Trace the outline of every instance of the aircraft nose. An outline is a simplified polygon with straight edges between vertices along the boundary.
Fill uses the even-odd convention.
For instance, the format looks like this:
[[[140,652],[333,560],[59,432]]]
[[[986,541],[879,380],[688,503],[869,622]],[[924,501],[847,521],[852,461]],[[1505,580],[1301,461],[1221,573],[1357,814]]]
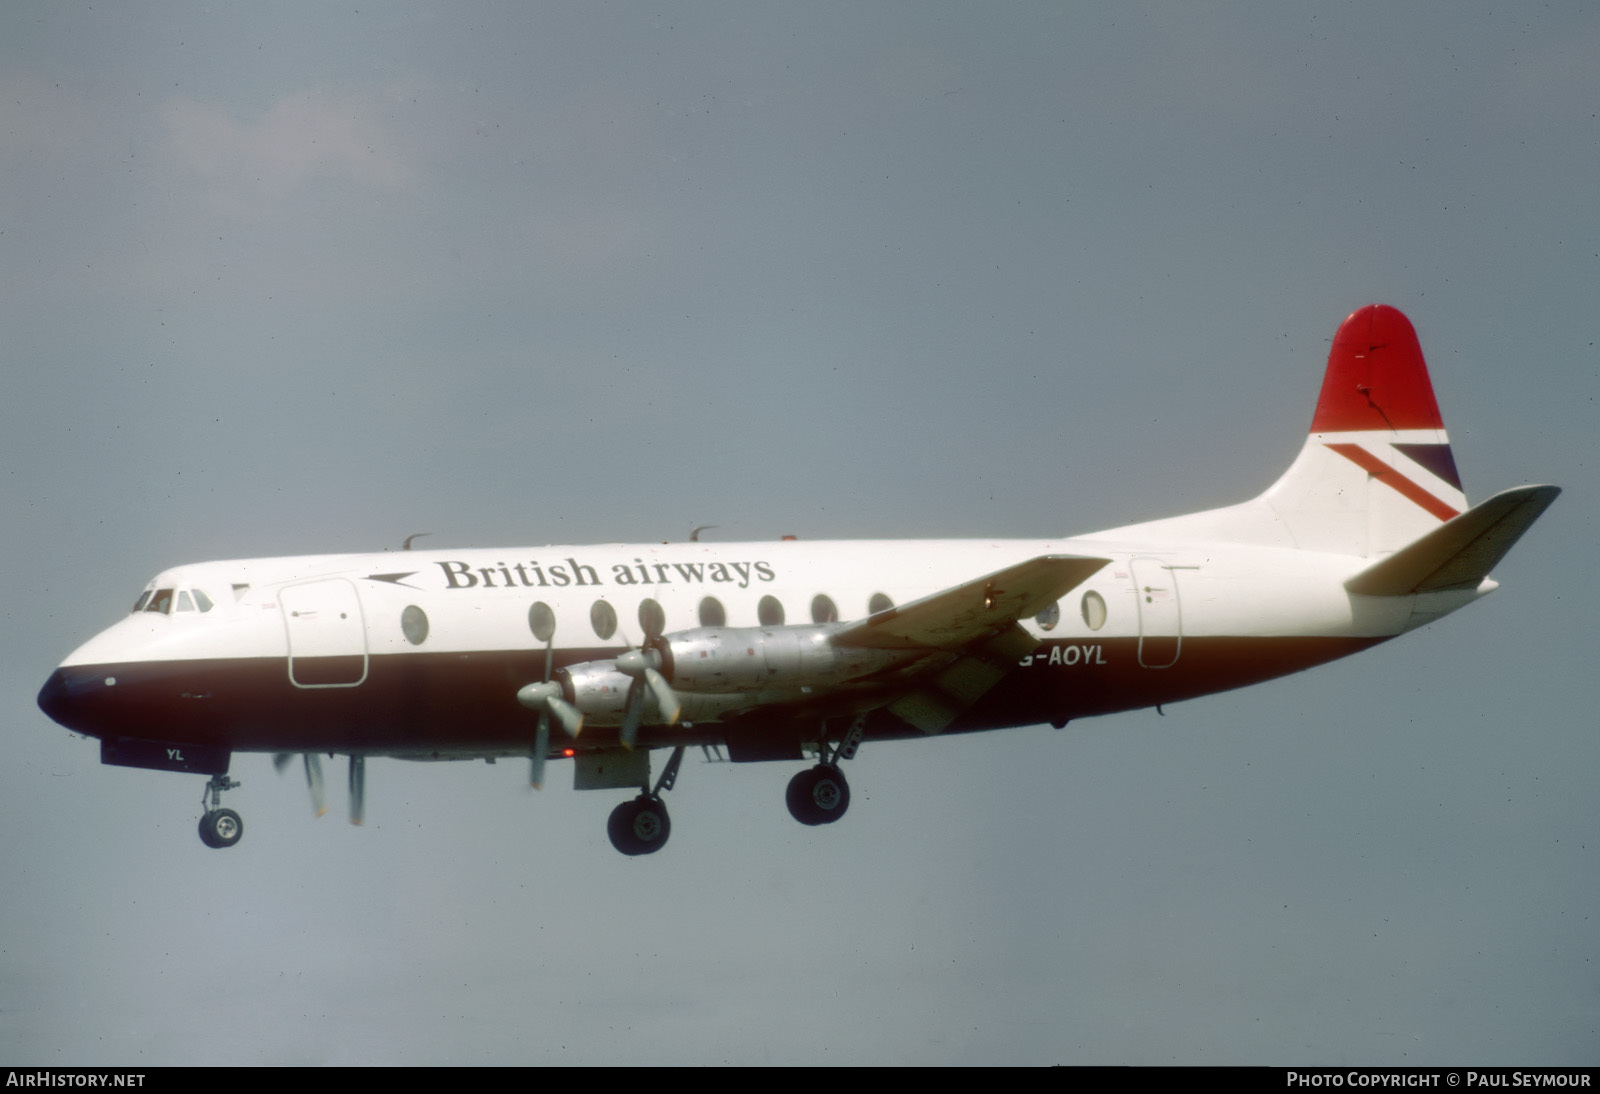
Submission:
[[[40,709],[48,716],[59,724],[71,728],[69,715],[72,705],[70,688],[65,671],[58,668],[51,675],[39,692],[37,699]]]

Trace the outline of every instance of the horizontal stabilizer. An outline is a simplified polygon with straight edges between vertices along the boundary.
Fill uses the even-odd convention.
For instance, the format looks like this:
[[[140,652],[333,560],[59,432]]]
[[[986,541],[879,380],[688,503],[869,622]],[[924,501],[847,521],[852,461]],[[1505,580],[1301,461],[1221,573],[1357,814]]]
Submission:
[[[957,650],[982,637],[991,636],[1012,623],[1038,613],[1105,566],[1110,560],[1101,557],[1064,556],[1041,556],[896,608],[886,609],[844,628],[831,637],[837,646],[885,649],[935,648]]]
[[[1452,589],[1476,587],[1562,491],[1556,486],[1528,486],[1504,491],[1459,515],[1348,580],[1344,586],[1352,593],[1375,596],[1398,596]]]

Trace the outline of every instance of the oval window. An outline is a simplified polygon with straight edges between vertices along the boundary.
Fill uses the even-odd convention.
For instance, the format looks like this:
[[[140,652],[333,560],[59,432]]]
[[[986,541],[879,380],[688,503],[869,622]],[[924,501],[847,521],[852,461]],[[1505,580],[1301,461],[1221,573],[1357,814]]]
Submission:
[[[1060,619],[1060,606],[1058,601],[1049,605],[1036,615],[1035,620],[1041,629],[1048,632],[1056,627]]]
[[[726,613],[724,607],[718,599],[709,596],[702,599],[698,609],[698,622],[703,627],[724,627],[726,623]]]
[[[543,602],[537,602],[530,607],[528,615],[528,622],[532,633],[539,642],[548,643],[552,640],[556,624],[555,615],[549,605]]]
[[[659,603],[653,599],[648,598],[640,603],[638,611],[639,623],[647,639],[659,636],[665,630],[665,616],[664,611]]]
[[[869,600],[868,607],[869,614],[875,614],[879,612],[888,610],[894,606],[891,598],[885,594],[880,592],[872,595]]]
[[[1105,601],[1098,592],[1090,590],[1083,595],[1081,606],[1082,617],[1090,630],[1098,630],[1105,624],[1107,617],[1107,609]]]
[[[811,615],[814,622],[819,623],[830,623],[838,621],[838,610],[831,598],[825,594],[818,594],[813,600],[811,606]]]
[[[406,640],[413,645],[422,645],[429,633],[429,621],[424,610],[415,605],[409,605],[403,610],[401,618],[401,627]]]
[[[758,605],[758,620],[760,625],[770,627],[783,626],[785,619],[785,611],[780,601],[771,595],[767,595],[762,597]]]
[[[591,609],[591,625],[597,636],[603,640],[611,638],[617,628],[617,618],[614,608],[606,601],[602,599],[594,602]]]

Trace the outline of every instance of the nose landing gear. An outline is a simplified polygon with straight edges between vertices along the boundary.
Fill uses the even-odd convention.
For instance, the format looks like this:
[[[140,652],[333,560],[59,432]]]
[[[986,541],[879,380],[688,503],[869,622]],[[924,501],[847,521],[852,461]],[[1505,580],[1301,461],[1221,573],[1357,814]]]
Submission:
[[[240,783],[223,775],[213,775],[207,783],[202,798],[204,812],[199,823],[199,837],[206,846],[216,849],[232,847],[243,837],[243,821],[237,812],[219,806],[222,791],[239,787]]]

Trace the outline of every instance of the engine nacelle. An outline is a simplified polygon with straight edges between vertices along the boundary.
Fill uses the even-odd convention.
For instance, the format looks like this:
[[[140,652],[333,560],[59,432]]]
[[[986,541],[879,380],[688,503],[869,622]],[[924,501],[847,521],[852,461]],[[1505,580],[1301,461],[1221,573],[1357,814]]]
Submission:
[[[613,660],[580,663],[558,671],[556,675],[562,685],[564,698],[581,712],[586,724],[596,726],[620,726],[624,720],[628,695],[634,679],[618,670]],[[687,722],[713,721],[730,711],[748,705],[748,698],[741,693],[719,694],[699,694],[679,690],[680,720]],[[653,694],[646,689],[643,724],[658,725],[664,721]]]
[[[652,651],[679,704],[679,718],[689,722],[714,720],[726,714],[760,704],[795,701],[814,691],[832,689],[911,662],[927,655],[923,650],[889,650],[834,646],[831,636],[841,628],[836,623],[765,628],[699,628],[657,637],[646,643],[646,653]],[[580,711],[588,725],[622,725],[635,676],[620,671],[615,660],[583,662],[557,671],[565,699]],[[644,724],[659,724],[662,719],[652,690],[645,689]]]
[[[616,669],[614,661],[593,661],[573,665],[558,672],[566,699],[582,713],[586,722],[602,725],[621,724],[632,679]]]
[[[837,686],[916,659],[920,652],[834,646],[830,637],[841,628],[836,623],[765,628],[700,628],[668,634],[651,641],[648,646],[660,654],[662,673],[678,693],[718,694]]]

